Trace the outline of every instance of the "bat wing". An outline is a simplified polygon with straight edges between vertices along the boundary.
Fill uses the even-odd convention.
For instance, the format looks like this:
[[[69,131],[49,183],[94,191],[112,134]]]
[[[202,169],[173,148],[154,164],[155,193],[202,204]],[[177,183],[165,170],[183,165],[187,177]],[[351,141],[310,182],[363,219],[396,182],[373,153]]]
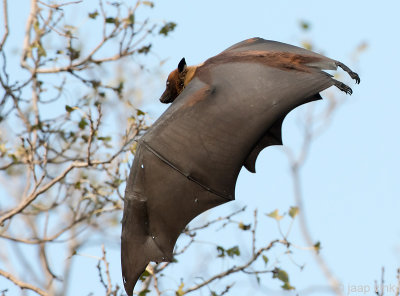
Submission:
[[[283,52],[292,54],[296,54],[306,56],[310,56],[316,58],[316,67],[320,69],[331,70],[336,70],[339,62],[319,54],[303,48],[284,43],[255,37],[255,38],[248,39],[238,43],[230,47],[220,54],[239,52],[253,51],[274,52]],[[308,66],[312,66],[312,63],[308,65]]]
[[[273,43],[277,51],[270,51],[271,42],[260,39],[251,40],[237,45],[208,60],[196,70],[194,78],[170,106],[139,141],[138,146],[126,189],[121,242],[121,257],[124,282],[127,293],[131,295],[136,282],[150,261],[171,261],[176,240],[187,224],[196,216],[209,209],[234,199],[236,181],[243,164],[252,172],[258,154],[264,147],[274,144],[281,144],[281,126],[284,118],[291,110],[300,105],[320,98],[319,92],[333,85],[347,91],[348,87],[321,71],[329,66],[336,68],[336,61],[324,57],[304,50],[309,55],[289,51],[298,49],[287,45],[288,49],[277,49],[283,45]]]

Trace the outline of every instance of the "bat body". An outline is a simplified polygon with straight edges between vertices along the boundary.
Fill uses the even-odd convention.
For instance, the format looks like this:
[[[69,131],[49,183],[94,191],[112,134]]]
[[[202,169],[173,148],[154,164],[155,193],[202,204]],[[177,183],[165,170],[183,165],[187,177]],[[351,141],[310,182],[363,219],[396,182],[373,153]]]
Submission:
[[[160,100],[165,103],[173,102],[138,142],[138,146],[126,188],[121,240],[121,257],[123,278],[127,294],[131,295],[136,282],[150,261],[171,261],[175,243],[185,226],[196,216],[209,209],[234,199],[236,181],[242,166],[255,173],[255,161],[260,151],[267,146],[282,144],[281,131],[282,122],[287,114],[299,105],[320,99],[319,93],[333,85],[351,95],[351,88],[321,70],[335,70],[339,66],[358,82],[360,77],[342,63],[304,49],[282,43],[255,38],[237,44],[197,66],[187,67],[184,59],[179,63],[178,68],[169,75],[165,91]]]

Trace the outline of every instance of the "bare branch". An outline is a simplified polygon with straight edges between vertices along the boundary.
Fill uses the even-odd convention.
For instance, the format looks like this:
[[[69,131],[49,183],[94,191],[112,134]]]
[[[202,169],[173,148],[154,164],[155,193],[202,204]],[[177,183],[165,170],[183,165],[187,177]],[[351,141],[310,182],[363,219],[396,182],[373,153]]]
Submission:
[[[299,171],[301,167],[305,162],[310,150],[312,140],[315,135],[312,130],[313,117],[311,111],[307,117],[306,124],[304,124],[303,137],[303,143],[298,157],[296,159],[288,148],[286,149],[291,165],[291,173],[293,182],[294,194],[296,205],[299,209],[299,223],[302,234],[307,244],[314,249],[313,255],[328,281],[333,291],[339,296],[343,295],[340,282],[334,275],[318,250],[313,247],[315,243],[311,236],[309,229],[307,225],[305,212]]]
[[[11,281],[22,289],[27,289],[35,292],[39,295],[45,296],[49,296],[49,294],[41,289],[30,284],[24,282],[18,279],[13,275],[5,271],[0,269],[0,275],[6,278]]]
[[[198,230],[207,228],[212,225],[218,222],[227,220],[228,222],[234,216],[245,211],[246,210],[246,206],[243,207],[233,212],[228,215],[223,217],[219,217],[213,220],[211,220],[204,224],[200,226],[198,226],[191,228],[186,228],[184,231],[184,233],[190,235],[191,232],[194,232]]]
[[[199,284],[192,287],[186,290],[185,289],[183,294],[185,294],[198,290],[203,287],[208,285],[214,281],[219,279],[224,278],[229,275],[239,272],[244,272],[247,268],[251,266],[251,264],[257,260],[262,253],[271,249],[275,244],[280,243],[286,245],[288,245],[286,241],[277,240],[273,240],[266,246],[259,249],[258,250],[245,264],[238,266],[234,266],[220,273],[215,275]]]
[[[384,296],[385,289],[384,282],[384,271],[385,271],[384,267],[382,267],[381,274],[381,281],[379,286],[378,283],[375,279],[375,294],[379,296]]]
[[[99,261],[97,266],[101,283],[102,283],[106,290],[106,295],[111,295],[112,290],[112,286],[110,273],[109,268],[109,264],[106,258],[106,253],[104,245],[102,245],[102,251],[103,255],[102,257]],[[101,262],[103,262],[105,267],[105,271],[107,280],[107,284],[104,282],[101,270]]]
[[[78,4],[83,2],[83,0],[78,1],[74,1],[58,4],[48,4],[42,1],[38,0],[39,3],[49,8],[56,9],[58,9],[64,6],[75,4]]]
[[[28,53],[32,50],[30,49],[31,39],[31,30],[34,22],[37,17],[37,12],[38,8],[37,4],[37,0],[31,0],[31,4],[30,13],[27,20],[26,24],[24,41],[23,42],[23,52],[21,56],[21,65],[23,68],[30,69],[30,67],[27,63],[26,60],[28,57]]]
[[[5,31],[1,41],[0,44],[0,50],[1,52],[6,41],[9,34],[8,17],[8,13],[7,0],[3,0],[3,9],[4,27]]]

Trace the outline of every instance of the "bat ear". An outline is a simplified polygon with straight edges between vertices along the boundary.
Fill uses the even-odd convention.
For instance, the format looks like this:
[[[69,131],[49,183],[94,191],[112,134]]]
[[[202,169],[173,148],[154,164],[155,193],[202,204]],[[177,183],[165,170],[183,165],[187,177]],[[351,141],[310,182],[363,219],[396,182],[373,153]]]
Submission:
[[[185,58],[182,58],[178,65],[178,72],[181,73],[187,68],[187,67],[186,63]]]

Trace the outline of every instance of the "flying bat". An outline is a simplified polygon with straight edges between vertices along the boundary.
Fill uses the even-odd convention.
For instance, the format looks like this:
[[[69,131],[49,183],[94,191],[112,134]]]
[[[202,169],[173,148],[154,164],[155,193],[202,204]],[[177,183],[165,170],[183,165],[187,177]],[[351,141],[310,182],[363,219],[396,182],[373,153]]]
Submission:
[[[159,100],[164,103],[172,103],[168,108],[138,141],[137,148],[126,187],[121,240],[121,257],[123,281],[128,295],[132,295],[135,284],[149,262],[167,262],[173,260],[173,250],[177,239],[186,226],[193,218],[207,210],[235,199],[235,185],[242,166],[255,173],[255,162],[260,151],[269,145],[282,145],[281,127],[285,116],[299,105],[321,99],[320,92],[333,85],[348,94],[352,93],[351,88],[321,70],[336,70],[339,66],[359,84],[359,76],[342,63],[305,49],[282,43],[258,38],[252,38],[236,44],[217,55],[196,66],[187,66],[184,58],[168,77],[165,91]]]

